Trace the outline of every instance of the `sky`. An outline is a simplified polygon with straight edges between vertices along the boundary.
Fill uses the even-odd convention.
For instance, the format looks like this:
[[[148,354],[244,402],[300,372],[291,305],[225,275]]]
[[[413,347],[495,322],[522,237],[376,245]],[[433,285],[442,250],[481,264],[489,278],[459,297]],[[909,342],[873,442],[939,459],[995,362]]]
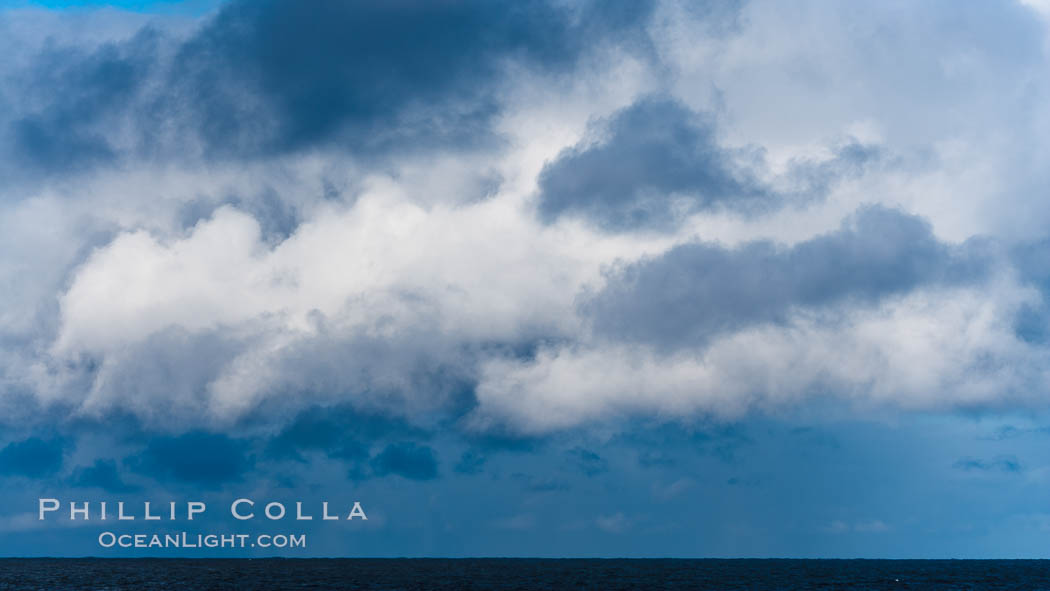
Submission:
[[[992,3],[721,0],[321,3],[286,0],[64,2],[0,1],[0,369],[0,556],[264,556],[275,550],[102,548],[98,533],[307,533],[309,546],[277,553],[287,556],[481,556],[1050,558],[1050,166],[1050,4],[1037,0]],[[38,500],[208,503],[207,518],[144,524],[37,518]],[[361,502],[367,521],[231,520],[226,508],[236,498],[342,508]]]

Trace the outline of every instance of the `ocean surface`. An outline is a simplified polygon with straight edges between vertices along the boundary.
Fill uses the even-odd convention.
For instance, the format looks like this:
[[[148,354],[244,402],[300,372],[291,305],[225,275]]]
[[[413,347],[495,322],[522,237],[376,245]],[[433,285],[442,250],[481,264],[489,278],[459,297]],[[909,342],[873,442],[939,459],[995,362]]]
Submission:
[[[255,589],[470,590],[595,590],[644,589],[661,590],[694,589],[975,589],[1050,589],[1050,560],[815,560],[745,559],[736,560],[590,559],[0,559],[0,590],[176,590]]]

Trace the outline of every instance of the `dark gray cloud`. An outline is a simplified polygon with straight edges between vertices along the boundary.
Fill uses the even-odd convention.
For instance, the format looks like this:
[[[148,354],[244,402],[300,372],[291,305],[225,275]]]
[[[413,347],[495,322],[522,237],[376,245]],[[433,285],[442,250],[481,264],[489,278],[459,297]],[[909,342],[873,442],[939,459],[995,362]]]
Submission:
[[[1050,342],[1050,239],[1018,244],[1010,252],[1012,261],[1018,271],[1021,280],[1039,290],[1041,297],[1039,301],[1025,303],[1019,310],[1014,320],[1014,330],[1018,337],[1031,344],[1044,345]]]
[[[135,491],[136,487],[130,485],[124,481],[114,460],[97,459],[91,466],[78,466],[73,472],[70,484],[75,487],[100,488],[108,492],[117,493]]]
[[[644,22],[648,3],[616,3],[612,11],[589,7],[577,25],[569,13],[546,2],[494,3],[475,1],[447,3],[354,1],[313,5],[286,1],[234,2],[178,54],[173,71],[188,99],[197,105],[204,141],[217,150],[288,150],[342,138],[363,149],[433,137],[471,142],[495,108],[491,84],[499,77],[503,59],[514,58],[539,67],[559,69],[569,67],[586,46],[615,31]],[[266,113],[244,108],[243,95],[267,97]],[[259,133],[259,114],[270,116],[272,127]]]
[[[790,430],[788,434],[798,440],[800,444],[815,447],[823,447],[831,449],[839,449],[841,446],[840,441],[833,435],[823,429],[814,427],[798,427]]]
[[[986,460],[968,457],[960,459],[953,464],[954,468],[965,471],[998,471],[1010,473],[1017,473],[1023,470],[1022,466],[1015,456],[1000,456],[990,460]]]
[[[472,450],[464,451],[454,468],[457,473],[471,475],[480,473],[483,469],[487,459],[484,455]]]
[[[753,477],[731,477],[725,483],[730,486],[753,487],[761,486],[761,480]]]
[[[767,241],[750,242],[734,249],[702,242],[678,246],[655,258],[622,267],[611,274],[604,289],[582,299],[580,311],[592,321],[597,334],[626,341],[649,343],[668,348],[703,345],[715,334],[754,324],[784,322],[793,309],[829,306],[845,302],[871,304],[889,296],[906,293],[922,285],[963,283],[985,277],[990,261],[985,245],[974,241],[955,246],[939,242],[924,219],[877,206],[863,208],[838,230],[786,248]]]
[[[293,459],[300,462],[307,462],[304,452],[320,452],[331,458],[349,461],[359,461],[368,459],[371,445],[375,442],[392,437],[421,436],[426,434],[399,419],[375,414],[362,413],[344,405],[335,407],[313,407],[302,412],[276,436],[269,441],[266,447],[267,455],[276,459]]]
[[[653,450],[643,450],[638,455],[637,459],[639,466],[646,468],[663,468],[675,466],[677,462],[665,452]]]
[[[565,452],[574,468],[578,470],[588,477],[598,475],[608,471],[608,465],[607,461],[596,453],[583,447],[575,447]]]
[[[436,455],[433,449],[428,446],[409,441],[403,441],[388,445],[379,453],[371,459],[370,466],[375,476],[397,475],[412,480],[431,480],[438,477],[438,464]]]
[[[503,425],[496,424],[481,432],[468,430],[464,433],[464,437],[469,441],[472,446],[488,452],[528,453],[533,452],[544,446],[546,442],[542,437],[517,433]]]
[[[523,490],[532,493],[547,493],[567,491],[571,488],[570,484],[565,480],[560,478],[546,477],[538,477],[531,474],[518,472],[510,474],[510,479],[519,484]]]
[[[313,407],[299,413],[295,419],[265,444],[265,458],[273,460],[293,460],[311,466],[317,454],[344,462],[349,468],[348,474],[351,480],[360,481],[391,475],[396,475],[412,480],[431,480],[439,477],[437,457],[432,447],[415,441],[428,438],[431,433],[407,423],[404,419],[356,410],[347,404],[331,407]]]
[[[1031,435],[1039,435],[1041,436],[1050,435],[1050,427],[1032,427],[1020,428],[1013,425],[1003,425],[990,434],[979,437],[977,438],[982,440],[1001,441],[1008,440]]]
[[[28,71],[14,78],[22,90],[21,97],[31,106],[21,116],[7,122],[6,134],[2,134],[5,159],[13,170],[61,174],[111,162],[119,150],[112,132],[130,112],[136,112],[139,95],[156,62],[160,35],[147,27],[129,41],[107,43],[87,53],[74,49],[48,46]],[[136,129],[137,141],[145,141],[151,134],[151,129]]]
[[[50,46],[17,80],[24,89],[25,107],[7,122],[3,139],[11,171],[57,173],[109,163],[127,155],[168,160],[196,152],[208,158],[243,159],[331,146],[360,155],[428,146],[470,146],[491,140],[487,122],[499,109],[497,90],[508,59],[547,72],[568,72],[583,52],[605,41],[641,43],[652,6],[650,2],[586,2],[571,6],[545,1],[498,3],[471,0],[463,2],[365,1],[306,3],[290,0],[236,0],[226,5],[193,36],[180,42],[149,28],[129,40],[86,50]]]
[[[1050,342],[1050,312],[1045,299],[1037,304],[1025,303],[1020,307],[1014,319],[1014,332],[1021,340],[1034,345],[1044,345]]]
[[[31,437],[24,440],[10,443],[0,450],[0,476],[22,476],[32,478],[41,478],[54,474],[61,470],[66,443],[63,439],[44,439],[37,437]]]
[[[1045,293],[1050,293],[1050,239],[1018,244],[1013,248],[1011,254],[1013,262],[1026,281],[1037,287]]]
[[[688,459],[667,450],[676,449],[688,449],[691,457],[710,456],[726,463],[734,463],[743,452],[755,444],[754,438],[742,424],[735,423],[687,422],[660,422],[638,421],[616,437],[616,443],[637,449],[637,460],[640,467],[651,469],[673,468],[681,465]]]
[[[171,480],[209,488],[217,488],[225,483],[239,480],[255,467],[255,458],[249,452],[248,442],[219,434],[197,431],[191,431],[175,437],[154,437],[139,455],[124,461],[135,473],[159,480]]]
[[[539,212],[548,221],[566,214],[582,215],[612,229],[624,229],[642,226],[665,226],[674,222],[673,197],[684,197],[690,209],[724,206],[734,209],[752,209],[764,206],[772,196],[747,170],[737,166],[735,155],[717,144],[712,121],[671,100],[646,99],[614,114],[605,124],[607,137],[596,144],[583,144],[563,151],[556,160],[544,167],[539,180],[540,193]]]
[[[648,97],[614,114],[608,120],[592,125],[591,137],[564,152],[544,167],[539,180],[539,214],[548,222],[565,215],[585,218],[608,230],[671,227],[684,215],[704,210],[726,210],[743,213],[754,213],[824,195],[836,178],[858,173],[863,165],[879,155],[876,149],[856,144],[843,145],[832,160],[821,162],[796,161],[787,176],[797,193],[779,193],[759,178],[763,168],[760,152],[725,148],[718,141],[713,117],[695,112],[669,98]]]
[[[697,431],[691,434],[690,439],[701,452],[710,454],[723,462],[731,464],[737,462],[741,452],[753,446],[755,441],[745,428],[739,425],[731,424]]]

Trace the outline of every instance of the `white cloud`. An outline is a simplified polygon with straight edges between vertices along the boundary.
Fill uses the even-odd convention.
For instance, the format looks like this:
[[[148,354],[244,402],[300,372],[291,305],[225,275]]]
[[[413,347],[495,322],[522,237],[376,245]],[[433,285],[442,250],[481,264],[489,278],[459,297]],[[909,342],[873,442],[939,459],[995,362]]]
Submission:
[[[606,515],[600,516],[595,519],[595,523],[600,529],[609,533],[622,533],[631,527],[632,523],[631,519],[627,517],[621,512],[610,515]]]
[[[846,310],[841,313],[798,313],[785,326],[769,325],[743,330],[716,340],[706,349],[664,354],[650,347],[601,342],[543,349],[534,361],[490,360],[482,369],[478,395],[481,404],[471,421],[476,428],[486,428],[497,422],[526,432],[539,433],[643,413],[667,418],[700,414],[732,419],[751,411],[774,411],[817,395],[847,400],[859,407],[884,406],[913,410],[946,410],[961,407],[993,407],[1014,402],[1039,405],[1039,393],[1050,384],[1046,370],[1047,350],[1022,342],[1013,331],[1013,316],[1020,305],[1038,296],[1005,280],[994,288],[924,290],[871,309]]]
[[[368,394],[405,413],[422,414],[445,403],[449,392],[417,387],[413,370],[451,367],[456,377],[478,380],[474,429],[503,423],[533,434],[641,413],[671,418],[698,413],[732,417],[826,394],[858,403],[924,410],[1012,404],[1036,405],[1046,383],[1046,348],[1021,341],[1012,329],[1015,312],[1041,297],[1004,271],[990,283],[950,289],[925,289],[877,304],[793,314],[786,324],[758,326],[720,337],[706,349],[666,351],[596,339],[575,307],[583,290],[602,288],[603,268],[640,259],[697,238],[730,246],[760,238],[792,244],[835,228],[862,203],[883,203],[926,216],[941,239],[957,241],[984,234],[1007,244],[1043,236],[1050,212],[1037,197],[1045,184],[1046,54],[1039,49],[1042,38],[1013,6],[974,8],[959,14],[962,32],[946,33],[942,15],[928,5],[889,3],[864,6],[755,2],[730,27],[710,32],[685,3],[666,2],[651,30],[659,65],[612,47],[589,55],[573,76],[543,76],[509,67],[496,129],[507,142],[499,148],[406,156],[375,165],[324,149],[245,162],[138,162],[0,189],[0,280],[5,284],[0,329],[7,342],[0,361],[6,387],[91,413],[120,408],[162,421],[174,416],[187,421],[234,420],[275,396],[295,405]],[[666,91],[695,108],[714,111],[724,143],[762,148],[774,174],[796,158],[828,157],[828,147],[852,138],[879,142],[890,163],[836,186],[824,201],[756,217],[698,213],[675,234],[607,235],[569,219],[545,227],[534,216],[536,177],[546,162],[579,140],[589,121],[608,115],[644,94]],[[2,71],[7,76],[31,61],[48,32],[88,49],[103,40],[75,37],[65,22],[37,13],[3,16],[0,27],[30,41]],[[271,232],[263,197],[268,194],[294,218],[290,236]],[[123,15],[107,25],[87,28],[125,40],[141,22]],[[537,358],[525,361],[498,348],[539,346]],[[168,30],[177,37],[200,23],[182,19]],[[8,89],[6,103],[27,107]]]

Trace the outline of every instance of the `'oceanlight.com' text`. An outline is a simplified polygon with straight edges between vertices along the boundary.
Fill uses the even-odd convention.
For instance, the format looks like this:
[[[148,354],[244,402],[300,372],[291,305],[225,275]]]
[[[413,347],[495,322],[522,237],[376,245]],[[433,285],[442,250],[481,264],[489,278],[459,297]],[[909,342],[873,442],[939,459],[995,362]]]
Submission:
[[[192,534],[185,532],[174,534],[117,534],[109,531],[100,533],[98,540],[100,546],[106,548],[136,548],[140,549],[199,548],[306,548],[306,534]]]

